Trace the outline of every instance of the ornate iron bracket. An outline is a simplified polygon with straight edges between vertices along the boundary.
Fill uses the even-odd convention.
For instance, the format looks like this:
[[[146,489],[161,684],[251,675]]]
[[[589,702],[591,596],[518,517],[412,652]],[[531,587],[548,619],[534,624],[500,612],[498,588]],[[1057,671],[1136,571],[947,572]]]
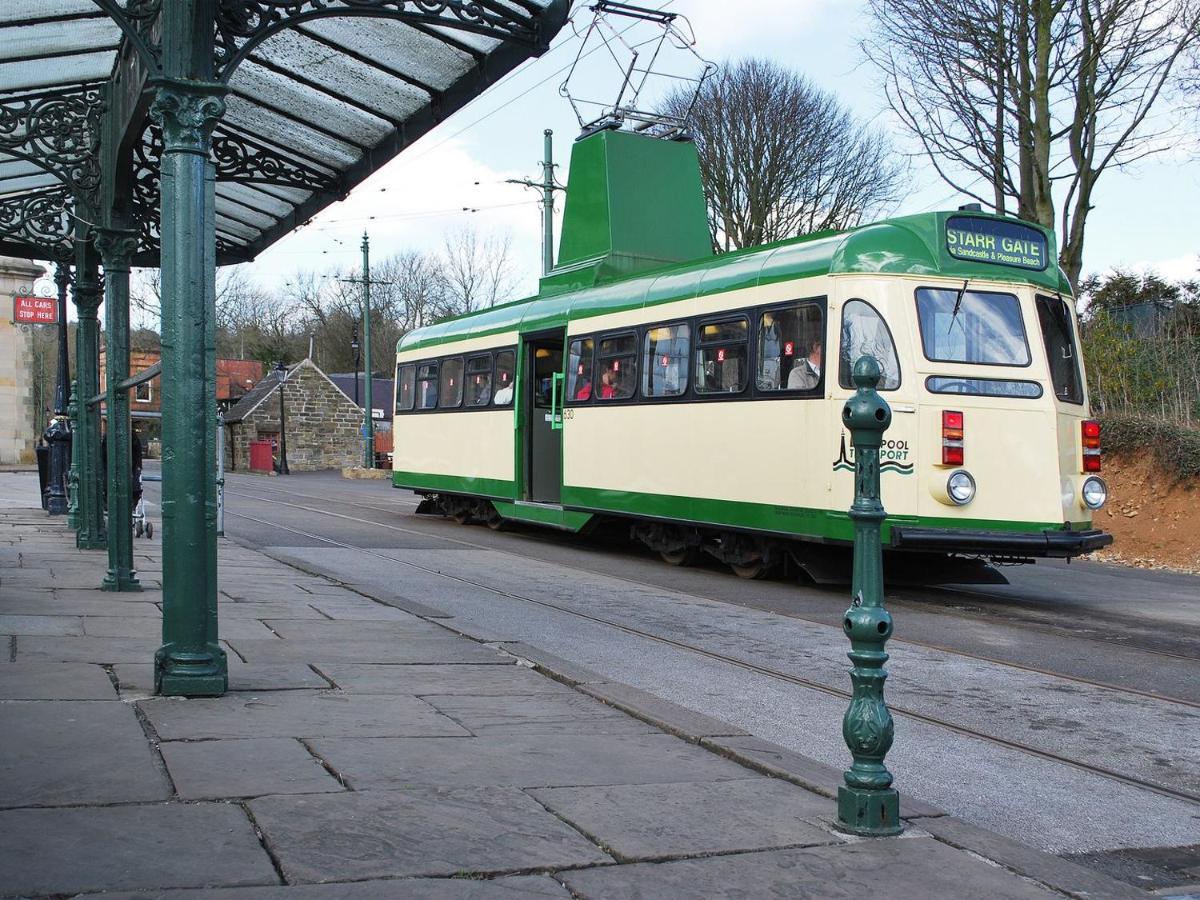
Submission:
[[[0,151],[31,162],[59,179],[78,198],[85,201],[94,198],[101,182],[98,152],[101,130],[101,119],[105,105],[100,87],[93,85],[74,90],[9,97],[0,100]]]
[[[47,259],[69,263],[73,254],[72,196],[66,188],[53,188],[0,199],[0,238],[39,249]]]

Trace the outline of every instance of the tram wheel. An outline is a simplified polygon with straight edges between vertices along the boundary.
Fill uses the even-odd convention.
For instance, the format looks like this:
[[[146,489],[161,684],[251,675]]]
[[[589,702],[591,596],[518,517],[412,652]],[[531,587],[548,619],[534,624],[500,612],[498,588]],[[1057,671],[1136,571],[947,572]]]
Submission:
[[[497,511],[493,509],[491,513],[485,518],[485,522],[488,528],[494,531],[502,531],[506,529],[507,523],[503,516]]]
[[[738,577],[749,580],[755,580],[764,577],[769,567],[760,559],[746,564],[729,564],[731,569]]]
[[[469,523],[472,517],[470,510],[466,508],[460,508],[451,513],[451,517],[458,525],[465,525]]]
[[[660,558],[669,565],[679,567],[683,567],[693,565],[697,560],[698,555],[694,547],[684,547],[677,549],[659,551]]]

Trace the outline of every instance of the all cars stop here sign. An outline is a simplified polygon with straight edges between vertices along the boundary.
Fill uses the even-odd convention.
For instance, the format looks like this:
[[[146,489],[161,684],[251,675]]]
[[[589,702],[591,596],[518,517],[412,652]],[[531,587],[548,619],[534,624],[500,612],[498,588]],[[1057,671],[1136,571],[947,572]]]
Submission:
[[[56,324],[58,320],[56,299],[52,298],[33,296],[19,296],[14,296],[14,307],[13,322],[19,324]]]

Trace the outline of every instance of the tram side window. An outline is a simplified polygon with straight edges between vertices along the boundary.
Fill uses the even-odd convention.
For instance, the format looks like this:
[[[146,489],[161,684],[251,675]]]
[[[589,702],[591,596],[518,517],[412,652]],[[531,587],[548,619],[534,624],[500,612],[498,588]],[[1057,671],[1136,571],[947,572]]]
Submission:
[[[513,399],[515,364],[515,351],[509,350],[496,352],[494,381],[496,386],[492,402],[494,406],[506,406],[511,404]]]
[[[397,384],[395,409],[397,413],[414,409],[415,391],[415,365],[399,365],[397,369],[396,386]]]
[[[646,330],[643,348],[642,397],[667,397],[678,396],[686,391],[688,383],[688,360],[690,353],[690,327],[685,323],[654,327]]]
[[[581,402],[591,399],[593,392],[592,378],[593,372],[594,342],[592,338],[572,340],[569,345],[566,398]]]
[[[491,400],[492,384],[492,362],[490,354],[468,357],[466,368],[465,382],[466,386],[466,404],[470,407],[478,407],[487,406]]]
[[[839,385],[844,388],[855,388],[851,378],[853,364],[863,355],[873,356],[881,365],[884,374],[879,390],[896,390],[900,384],[900,369],[895,345],[890,330],[881,315],[868,303],[859,299],[852,299],[846,303],[843,309],[840,353],[839,358]]]
[[[1060,400],[1074,404],[1083,404],[1083,391],[1070,311],[1065,301],[1061,298],[1037,295],[1036,305],[1048,361],[1051,380],[1055,394]]]
[[[437,407],[438,387],[438,366],[436,362],[422,364],[417,367],[416,378],[416,409],[422,410],[431,409]]]
[[[464,365],[462,356],[442,360],[440,369],[439,408],[456,408],[461,405],[463,396],[463,373]]]
[[[696,391],[701,394],[718,393],[738,393],[745,389],[748,379],[748,340],[749,322],[745,317],[717,322],[702,322],[698,329],[698,347],[696,351]]]
[[[756,383],[760,391],[791,390],[816,391],[821,385],[824,340],[821,308],[815,304],[809,303],[763,313],[759,320],[758,337],[758,369]]]
[[[1020,305],[1015,295],[997,292],[963,290],[952,288],[919,288],[916,293],[920,329],[925,356],[930,360],[987,365],[1026,366],[1031,362]]]
[[[637,341],[635,333],[600,338],[598,351],[599,363],[598,369],[600,373],[596,395],[601,400],[618,400],[631,398],[635,391],[637,379]]]

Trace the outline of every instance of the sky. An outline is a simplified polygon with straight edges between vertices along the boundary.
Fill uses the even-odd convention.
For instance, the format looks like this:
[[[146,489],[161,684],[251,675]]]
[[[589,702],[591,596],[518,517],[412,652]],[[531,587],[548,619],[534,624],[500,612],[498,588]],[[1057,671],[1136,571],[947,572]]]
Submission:
[[[570,105],[557,91],[578,51],[592,14],[579,1],[573,22],[566,26],[544,56],[523,65],[384,166],[343,201],[334,204],[245,267],[251,278],[266,288],[279,288],[299,271],[323,272],[336,267],[359,267],[361,234],[370,233],[373,260],[404,250],[439,250],[450,232],[470,226],[483,235],[506,234],[510,239],[519,296],[534,293],[541,262],[541,214],[534,191],[505,181],[514,178],[541,178],[542,129],[553,128],[558,178],[566,180],[570,146],[580,129]],[[733,5],[720,0],[669,0],[664,9],[685,15],[695,32],[697,53],[718,63],[754,54],[795,69],[837,97],[861,119],[889,130],[900,152],[914,149],[893,122],[872,71],[857,48],[866,24],[860,0],[748,0]],[[1179,140],[1170,151],[1143,161],[1130,170],[1105,172],[1096,192],[1085,244],[1084,274],[1121,267],[1138,271],[1152,269],[1171,279],[1195,278],[1200,267],[1200,231],[1194,226],[1194,210],[1200,207],[1200,155],[1193,145]],[[912,189],[895,214],[953,208],[970,201],[936,178],[928,162],[916,156],[912,165]],[[572,80],[573,92],[601,99],[617,92],[617,71],[602,49],[584,59]],[[660,8],[664,0],[641,0]]]

